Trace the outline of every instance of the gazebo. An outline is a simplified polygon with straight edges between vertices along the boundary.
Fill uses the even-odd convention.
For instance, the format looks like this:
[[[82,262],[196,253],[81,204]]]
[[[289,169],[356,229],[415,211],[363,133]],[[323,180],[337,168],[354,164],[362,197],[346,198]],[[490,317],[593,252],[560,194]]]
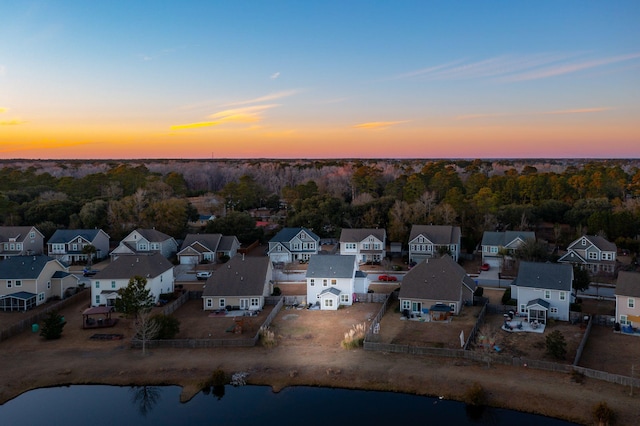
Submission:
[[[22,291],[20,292],[12,293],[0,298],[0,310],[5,311],[25,311],[34,308],[36,305],[36,300],[37,296],[33,293]]]
[[[538,298],[528,302],[526,306],[528,314],[528,321],[530,325],[536,321],[541,324],[546,324],[547,312],[549,311],[550,305],[547,301]]]
[[[113,327],[118,321],[118,319],[112,319],[111,314],[115,308],[108,306],[98,306],[96,307],[91,307],[84,310],[82,314],[83,316],[83,328],[88,329],[94,328]],[[98,318],[93,318],[98,315]]]

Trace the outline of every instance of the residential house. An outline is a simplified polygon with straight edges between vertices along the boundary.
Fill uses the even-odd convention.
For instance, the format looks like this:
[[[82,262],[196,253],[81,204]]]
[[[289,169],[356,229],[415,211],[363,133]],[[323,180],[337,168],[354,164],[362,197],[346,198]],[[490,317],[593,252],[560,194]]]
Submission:
[[[152,254],[156,252],[161,253],[164,257],[169,258],[177,252],[178,246],[177,241],[172,237],[154,229],[139,229],[133,231],[123,239],[115,249],[110,253],[112,261],[121,255],[133,255]]]
[[[476,289],[476,283],[456,261],[450,255],[446,254],[438,258],[428,258],[422,261],[408,271],[403,279],[398,296],[401,310],[405,315],[420,317],[424,316],[433,320],[447,319],[451,315],[457,315],[461,312],[463,305],[473,302],[473,296]]]
[[[511,283],[511,297],[517,301],[517,311],[519,315],[528,317],[529,322],[537,321],[545,325],[548,318],[566,321],[570,320],[570,305],[573,300],[572,287],[574,278],[573,267],[568,264],[533,262],[524,261],[520,263],[517,278]]]
[[[340,255],[355,255],[359,264],[370,263],[379,264],[386,255],[386,229],[379,229],[357,228],[355,229],[347,228],[342,229],[339,241]]]
[[[127,286],[133,277],[138,276],[147,279],[146,288],[150,290],[154,303],[158,302],[161,294],[174,292],[174,265],[160,253],[156,252],[151,254],[133,255],[123,255],[116,258],[90,279],[91,287],[91,306],[115,306],[115,301],[118,296],[118,290]]]
[[[100,260],[106,257],[109,252],[109,235],[100,229],[87,229],[65,230],[60,229],[55,231],[47,243],[47,251],[48,255],[68,264],[82,262],[86,262],[89,254],[83,253],[84,248],[89,245],[95,247],[96,251],[93,257]]]
[[[273,263],[279,263],[304,262],[308,261],[311,256],[319,253],[320,247],[320,238],[310,230],[301,226],[300,228],[282,228],[269,242],[268,255]]]
[[[265,298],[273,293],[273,283],[272,279],[273,267],[272,262],[266,257],[258,257],[246,256],[238,254],[214,272],[212,276],[208,278],[204,287],[202,297],[204,310],[238,309],[243,310],[262,310],[265,304]]]
[[[454,261],[458,262],[460,256],[461,236],[461,232],[460,227],[447,225],[413,225],[409,237],[409,262],[413,264],[419,263],[424,259],[437,257],[442,254],[448,254],[452,257]]]
[[[189,227],[194,228],[205,229],[208,224],[214,220],[215,220],[216,216],[211,214],[199,214],[197,218],[197,219],[188,221],[188,225]]]
[[[236,236],[224,236],[221,234],[188,234],[185,238],[177,255],[180,264],[198,264],[204,262],[216,263],[224,256],[231,258],[236,255],[241,245]]]
[[[619,270],[615,289],[616,307],[615,319],[621,326],[626,327],[636,328],[640,327],[640,272],[620,271]]]
[[[350,306],[354,301],[356,290],[356,280],[362,285],[366,280],[357,278],[358,267],[357,264],[357,257],[354,255],[315,255],[310,258],[306,274],[307,290],[307,303],[314,305],[318,305],[321,310],[337,310],[339,306],[343,305]]]
[[[26,256],[13,256],[0,261],[0,310],[9,311],[24,311],[44,303],[51,298],[55,297],[64,298],[67,288],[78,286],[78,278],[68,272],[67,266],[55,259],[44,254]]]
[[[573,265],[577,265],[593,274],[598,274],[611,275],[615,272],[617,248],[615,244],[600,236],[588,235],[584,235],[574,241],[567,247],[567,252],[557,261],[561,263],[568,263]]]
[[[44,250],[44,236],[38,229],[33,226],[0,226],[0,258],[7,258],[12,256],[33,255],[43,254]]]
[[[511,266],[515,252],[527,241],[535,241],[536,237],[535,232],[529,231],[485,231],[481,242],[482,258],[482,263],[488,263],[491,267],[502,268],[509,268]]]

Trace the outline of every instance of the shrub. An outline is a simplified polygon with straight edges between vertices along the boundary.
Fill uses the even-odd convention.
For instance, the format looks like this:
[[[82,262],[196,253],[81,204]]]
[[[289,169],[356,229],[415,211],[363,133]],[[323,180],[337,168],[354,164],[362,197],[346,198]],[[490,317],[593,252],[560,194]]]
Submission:
[[[364,339],[366,330],[366,326],[363,322],[355,325],[345,334],[345,339],[341,342],[341,346],[346,349],[353,349],[362,346]]]
[[[575,312],[582,312],[582,305],[578,303],[571,303],[570,306],[570,311]]]
[[[274,332],[267,327],[262,326],[259,331],[260,339],[260,341],[264,347],[272,347],[276,345],[277,344],[277,340]]]
[[[158,332],[156,336],[157,339],[172,339],[179,333],[180,329],[180,321],[176,318],[169,315],[157,314],[153,316],[152,315],[151,320],[158,324]]]
[[[487,396],[485,391],[479,383],[474,382],[466,391],[463,397],[466,404],[474,406],[482,406],[486,404],[487,400]]]
[[[606,402],[600,402],[594,406],[593,410],[593,414],[594,418],[598,423],[598,425],[605,426],[614,424],[615,420],[615,412],[608,406]]]
[[[273,289],[272,296],[280,296],[282,293],[280,287],[274,287]]]
[[[482,297],[484,292],[484,288],[482,287],[477,287],[475,291],[474,296],[478,297]]]
[[[511,296],[511,289],[509,286],[504,292],[501,301],[503,305],[506,305],[515,304]]]
[[[547,336],[545,340],[546,344],[546,350],[548,354],[558,359],[564,359],[566,352],[566,342],[562,334],[559,330],[555,330]]]
[[[47,340],[52,340],[61,338],[62,331],[66,323],[63,317],[55,311],[51,311],[45,319],[44,319],[42,328],[40,334],[43,337]]]

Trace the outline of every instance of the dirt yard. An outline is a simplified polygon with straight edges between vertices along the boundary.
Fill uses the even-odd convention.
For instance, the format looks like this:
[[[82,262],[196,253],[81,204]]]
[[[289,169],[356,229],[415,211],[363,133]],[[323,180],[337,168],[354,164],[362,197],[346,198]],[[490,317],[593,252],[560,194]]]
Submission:
[[[81,312],[88,303],[88,298],[61,311],[67,321],[62,339],[48,342],[29,330],[0,343],[0,404],[32,388],[70,384],[155,385],[176,384],[183,387],[182,400],[187,400],[197,393],[214,370],[221,369],[229,374],[240,371],[248,373],[248,383],[270,385],[276,391],[287,386],[304,385],[394,391],[428,395],[439,395],[449,399],[461,399],[472,382],[478,382],[486,391],[490,405],[564,418],[583,424],[591,424],[591,411],[596,402],[605,401],[618,414],[619,424],[631,425],[640,415],[639,395],[630,396],[627,388],[601,381],[587,379],[581,384],[573,383],[568,375],[510,366],[487,366],[472,362],[431,357],[342,349],[340,343],[346,334],[355,324],[366,323],[378,312],[380,305],[362,303],[332,312],[294,309],[283,309],[276,317],[272,326],[277,338],[277,345],[273,347],[190,349],[152,349],[144,356],[141,351],[131,349],[128,341],[133,333],[131,320],[121,317],[115,327],[98,331],[81,329]],[[201,311],[197,303],[190,303],[175,313],[181,320],[181,335],[195,338],[209,333],[214,327],[218,334],[229,318],[213,318]],[[392,309],[384,319],[380,330],[391,329],[384,322],[391,321],[403,327],[410,322],[399,320],[399,314]],[[91,335],[100,332],[123,334],[123,340],[92,340]],[[408,339],[399,332],[396,339]],[[415,326],[435,325],[415,322]],[[23,314],[9,314],[17,319]],[[229,339],[231,333],[222,331]]]

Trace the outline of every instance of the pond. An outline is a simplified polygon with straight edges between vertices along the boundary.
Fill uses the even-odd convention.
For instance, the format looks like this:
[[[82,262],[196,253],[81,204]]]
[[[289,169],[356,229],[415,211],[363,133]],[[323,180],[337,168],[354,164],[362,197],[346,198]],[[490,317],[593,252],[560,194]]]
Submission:
[[[107,426],[134,424],[139,425],[193,425],[232,424],[236,426],[263,424],[297,424],[305,426],[340,424],[417,424],[490,425],[535,425],[566,426],[575,424],[561,420],[509,410],[490,408],[471,410],[463,403],[435,398],[398,393],[311,387],[289,387],[275,394],[269,386],[224,386],[211,388],[201,392],[185,404],[179,402],[181,388],[176,386],[123,387],[100,385],[74,385],[72,386],[37,389],[26,393],[0,406],[0,416],[3,424],[18,426],[27,425],[60,424],[67,426]]]

